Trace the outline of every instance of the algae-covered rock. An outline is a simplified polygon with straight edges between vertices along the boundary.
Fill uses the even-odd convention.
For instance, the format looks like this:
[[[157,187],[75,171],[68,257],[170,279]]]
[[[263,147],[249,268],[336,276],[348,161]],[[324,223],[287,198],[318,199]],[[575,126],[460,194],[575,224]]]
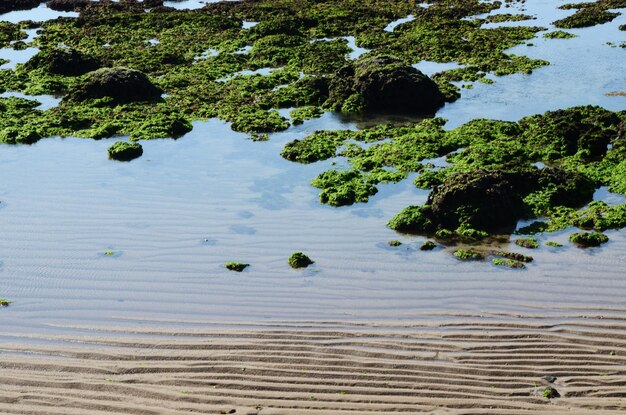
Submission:
[[[291,267],[295,269],[305,268],[314,263],[309,257],[301,252],[295,252],[289,257],[288,262]]]
[[[160,88],[156,87],[144,73],[136,70],[125,68],[103,68],[88,74],[86,79],[83,84],[71,91],[67,98],[76,101],[83,101],[88,99],[111,98],[114,103],[125,103],[139,101],[156,101],[160,99],[163,92]]]
[[[479,261],[484,259],[484,255],[471,249],[470,250],[462,249],[462,248],[455,251],[454,254],[458,259],[465,261]]]
[[[531,262],[533,261],[533,257],[518,253],[505,251],[499,251],[494,255],[504,258],[520,262]]]
[[[143,149],[141,145],[137,143],[121,142],[115,142],[108,150],[109,158],[120,161],[129,161],[139,157],[143,154]]]
[[[534,238],[519,238],[514,241],[516,245],[526,248],[531,249],[535,249],[539,247],[539,242]]]
[[[102,65],[98,60],[75,49],[71,48],[60,49],[59,47],[48,51],[40,51],[25,64],[26,69],[32,69],[43,68],[53,74],[72,76],[78,76],[99,69]]]
[[[336,72],[330,83],[328,105],[334,109],[346,112],[367,111],[398,113],[433,113],[445,103],[444,97],[435,82],[418,70],[398,59],[387,55],[367,56],[345,66]]]
[[[608,242],[609,238],[605,235],[601,233],[593,232],[590,233],[586,232],[584,233],[576,233],[572,234],[569,238],[570,241],[580,247],[596,247]]]
[[[404,233],[425,234],[432,232],[434,229],[434,225],[422,207],[416,206],[408,206],[401,211],[388,222],[387,226],[395,231]]]
[[[66,12],[75,11],[82,8],[89,6],[92,2],[91,0],[51,0],[46,3],[47,7],[53,10]]]
[[[12,301],[7,299],[1,298],[0,299],[0,307],[8,307],[11,303],[12,305]]]
[[[426,241],[421,245],[419,249],[423,251],[429,251],[434,250],[437,246],[437,244],[431,241]]]
[[[250,266],[250,264],[241,263],[237,262],[229,262],[224,265],[228,270],[236,272],[243,272],[246,268]]]
[[[392,247],[397,247],[402,245],[402,242],[398,240],[390,240],[389,242],[388,240],[388,245]]]
[[[495,258],[492,261],[493,264],[497,266],[507,267],[513,269],[525,269],[526,267],[524,263],[513,259],[509,259]]]

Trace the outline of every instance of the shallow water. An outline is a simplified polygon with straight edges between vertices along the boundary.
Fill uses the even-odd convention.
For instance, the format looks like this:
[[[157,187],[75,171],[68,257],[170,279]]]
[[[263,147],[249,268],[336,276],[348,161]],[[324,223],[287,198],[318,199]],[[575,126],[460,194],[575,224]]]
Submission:
[[[428,314],[514,312],[558,314],[563,310],[621,310],[626,293],[626,233],[609,230],[610,243],[599,249],[581,250],[568,245],[568,231],[539,237],[542,242],[553,240],[566,244],[561,250],[544,246],[535,252],[511,246],[512,250],[533,255],[535,259],[524,272],[497,268],[488,263],[464,263],[455,260],[444,248],[425,253],[417,249],[425,238],[399,236],[384,226],[388,219],[406,205],[425,203],[427,192],[415,189],[410,178],[398,184],[383,185],[369,203],[336,209],[320,205],[310,181],[320,172],[331,167],[331,160],[306,166],[285,161],[278,155],[285,143],[320,129],[358,128],[356,122],[329,114],[272,136],[269,142],[254,143],[218,120],[194,123],[194,130],[179,140],[155,140],[144,142],[144,156],[127,164],[107,160],[106,149],[115,140],[47,139],[30,146],[0,145],[0,233],[0,295],[16,302],[1,312],[4,333],[65,332],[68,326],[146,324],[157,321],[255,321],[268,319],[343,320],[409,319]],[[553,64],[530,75],[499,77],[494,85],[476,84],[472,90],[462,90],[462,98],[436,114],[449,119],[449,128],[478,117],[516,120],[523,116],[573,105],[597,104],[616,111],[626,108],[625,97],[606,97],[605,92],[626,89],[624,51],[604,44],[619,39],[618,24],[625,24],[623,16],[604,26],[572,31],[581,36],[567,40],[533,39],[534,47],[520,46],[513,51],[550,60]],[[297,249],[306,252],[317,264],[304,272],[290,269],[285,259]],[[252,264],[241,274],[227,271],[222,264],[233,260]],[[622,199],[601,189],[595,196],[612,204]],[[393,238],[405,243],[396,249],[386,245]]]

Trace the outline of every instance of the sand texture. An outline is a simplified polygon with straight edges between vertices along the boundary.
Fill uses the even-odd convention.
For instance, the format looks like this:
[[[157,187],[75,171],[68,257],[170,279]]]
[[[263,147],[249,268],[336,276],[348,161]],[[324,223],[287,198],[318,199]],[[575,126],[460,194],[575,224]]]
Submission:
[[[514,316],[464,316],[417,323],[352,324],[340,323],[290,323],[182,329],[80,329],[81,335],[65,337],[12,337],[6,334],[0,339],[0,412],[14,414],[338,414],[419,413],[444,414],[617,414],[626,412],[626,321],[613,317],[593,316],[564,316],[558,320]],[[545,387],[552,385],[562,397],[547,399],[542,396]],[[553,383],[543,379],[544,375],[556,377]]]

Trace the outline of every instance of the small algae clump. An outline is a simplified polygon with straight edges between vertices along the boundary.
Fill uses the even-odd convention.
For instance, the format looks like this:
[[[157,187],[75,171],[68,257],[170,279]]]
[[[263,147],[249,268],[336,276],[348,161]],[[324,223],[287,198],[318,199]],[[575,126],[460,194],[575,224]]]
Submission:
[[[471,250],[462,249],[462,248],[455,251],[454,254],[458,259],[465,261],[476,261],[483,260],[485,256],[480,253],[470,249]]]
[[[445,99],[436,83],[418,70],[394,57],[384,55],[382,56],[366,56],[340,69],[331,80],[329,88],[329,99],[327,103],[332,109],[347,112],[370,111],[404,113],[433,113],[444,104]]]
[[[125,68],[103,68],[96,71],[90,72],[83,83],[69,93],[68,98],[75,101],[84,101],[88,99],[110,98],[115,103],[124,103],[140,101],[152,101],[159,100],[163,92],[160,88],[156,87],[145,74],[137,70]]]
[[[437,244],[431,241],[426,241],[421,245],[419,249],[423,251],[430,251],[436,248],[437,246]]]
[[[564,246],[563,245],[557,242],[553,241],[549,241],[545,243],[547,244],[545,245],[556,248],[560,248]]]
[[[609,238],[605,235],[601,233],[593,232],[590,233],[587,232],[583,233],[575,233],[570,236],[569,239],[571,242],[580,247],[596,247],[606,243],[609,241]]]
[[[494,254],[497,256],[508,259],[513,260],[520,262],[531,262],[533,261],[533,257],[517,253],[505,251],[499,251]]]
[[[568,39],[577,37],[576,35],[571,33],[559,30],[551,32],[549,32],[544,34],[543,36],[544,38],[553,39]]]
[[[430,233],[434,230],[434,226],[431,220],[423,212],[423,208],[416,206],[408,206],[401,211],[388,222],[387,226],[395,231],[403,233],[418,234],[426,234]]]
[[[609,9],[614,8],[624,7],[624,2],[621,0],[600,0],[596,2],[587,2],[576,4],[567,4],[560,7],[562,9],[578,9],[574,14],[565,18],[553,22],[555,27],[564,28],[580,28],[593,26],[609,22],[616,18],[621,13],[608,11]]]
[[[550,386],[547,386],[542,392],[542,396],[547,399],[551,399],[560,397],[560,395],[558,391],[554,388]]]
[[[121,141],[113,144],[108,150],[109,158],[120,161],[129,161],[139,157],[143,154],[143,149],[141,145],[137,143],[121,142]]]
[[[402,245],[402,242],[398,240],[390,240],[388,243],[389,246],[393,247],[397,247]]]
[[[497,266],[507,267],[513,269],[525,269],[526,267],[524,263],[513,259],[504,258],[506,259],[498,258],[494,258],[492,261],[493,264]]]
[[[310,184],[321,189],[320,198],[321,203],[328,204],[335,207],[351,205],[357,202],[367,202],[370,196],[377,194],[378,190],[368,177],[355,170],[349,171],[343,171],[331,170],[322,173],[315,179]]]
[[[228,270],[236,272],[241,272],[245,270],[246,268],[250,266],[250,264],[241,263],[237,262],[228,262],[224,265]]]
[[[539,247],[539,242],[534,238],[519,238],[514,241],[516,245],[526,248],[531,249],[535,249]]]
[[[12,302],[11,300],[7,300],[7,299],[0,298],[0,307],[6,307],[13,303]]]
[[[308,256],[301,252],[294,252],[288,259],[288,263],[293,269],[305,268],[314,263]]]

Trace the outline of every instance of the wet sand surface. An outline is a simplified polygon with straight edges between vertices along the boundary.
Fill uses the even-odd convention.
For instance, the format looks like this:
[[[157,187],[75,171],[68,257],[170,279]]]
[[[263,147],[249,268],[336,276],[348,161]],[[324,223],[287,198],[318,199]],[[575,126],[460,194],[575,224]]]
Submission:
[[[532,318],[525,316],[440,316],[437,323],[400,323],[280,322],[264,325],[245,324],[219,328],[208,326],[189,330],[128,328],[122,331],[102,327],[77,336],[42,338],[38,346],[32,339],[3,341],[0,363],[0,412],[10,414],[339,414],[400,413],[457,414],[621,414],[626,410],[626,325],[624,319],[571,315],[554,319]],[[549,386],[561,396],[547,399],[542,395]]]

